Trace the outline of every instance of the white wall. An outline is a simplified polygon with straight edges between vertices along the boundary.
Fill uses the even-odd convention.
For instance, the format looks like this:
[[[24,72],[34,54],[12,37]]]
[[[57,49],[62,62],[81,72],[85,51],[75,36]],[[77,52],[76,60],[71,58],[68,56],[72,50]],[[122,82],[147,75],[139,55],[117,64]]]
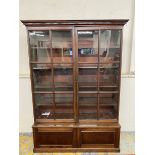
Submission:
[[[122,131],[134,131],[134,76],[129,74],[131,74],[130,72],[131,68],[134,73],[134,48],[132,47],[133,41],[133,34],[134,12],[134,0],[60,0],[62,1],[54,0],[20,0],[20,20],[26,20],[30,19],[34,20],[36,19],[40,20],[51,19],[129,19],[129,22],[125,25],[124,29],[123,40],[123,45],[122,68],[122,81],[121,92],[120,115],[120,122],[122,126]],[[27,132],[31,131],[31,126],[33,122],[31,95],[30,83],[29,76],[28,51],[27,42],[26,29],[24,25],[20,21],[20,26],[19,33],[20,31],[19,42],[20,46],[19,47],[19,62],[20,64],[19,69],[20,77],[19,75],[20,81],[19,79],[20,85],[20,132]]]
[[[135,89],[134,91],[135,81],[134,76],[130,75],[131,76],[124,76],[126,75],[122,76],[121,81],[122,79],[121,84],[121,88],[120,105],[120,111],[119,118],[121,126],[121,130],[124,131],[134,131],[135,129],[135,100],[134,102],[135,98]]]

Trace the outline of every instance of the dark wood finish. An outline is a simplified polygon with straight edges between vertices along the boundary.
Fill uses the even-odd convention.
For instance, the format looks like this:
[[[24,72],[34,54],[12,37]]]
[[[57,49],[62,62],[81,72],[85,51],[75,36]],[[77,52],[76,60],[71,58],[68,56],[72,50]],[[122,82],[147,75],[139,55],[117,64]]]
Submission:
[[[116,125],[110,126],[112,125],[93,126],[89,126],[85,125],[84,127],[81,123],[81,125],[75,125],[71,127],[70,125],[55,126],[43,125],[34,125],[33,128],[34,138],[35,152],[41,152],[41,150],[48,150],[49,152],[54,151],[52,152],[63,151],[69,151],[69,149],[74,152],[74,150],[79,151],[84,151],[89,150],[93,151],[95,148],[95,151],[107,151],[118,150],[119,152],[119,142],[120,130],[120,126]]]
[[[128,22],[128,19],[113,19],[111,20],[21,20],[21,22],[27,26],[43,26],[52,25],[56,26],[65,25],[74,25],[72,26],[77,25],[96,25],[94,26],[99,25],[117,25],[115,26],[120,25],[125,25],[126,22]]]
[[[28,34],[29,56],[33,107],[34,119],[33,132],[34,152],[67,152],[92,151],[119,152],[120,133],[119,116],[120,85],[121,81],[121,65],[122,53],[123,35],[122,31],[123,27],[128,20],[114,19],[116,20],[21,20],[26,25]],[[79,35],[83,35],[82,41],[79,39]],[[98,41],[97,46],[95,40],[96,38]]]

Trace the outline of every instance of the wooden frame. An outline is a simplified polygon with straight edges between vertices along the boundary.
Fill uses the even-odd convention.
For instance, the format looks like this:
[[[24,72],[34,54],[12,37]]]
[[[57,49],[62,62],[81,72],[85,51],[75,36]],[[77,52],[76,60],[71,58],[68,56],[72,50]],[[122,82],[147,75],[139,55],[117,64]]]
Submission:
[[[119,150],[120,131],[119,118],[119,105],[120,95],[121,73],[121,68],[123,36],[123,32],[122,31],[123,27],[128,20],[124,19],[124,20],[119,19],[117,20],[21,20],[27,28],[28,36],[30,74],[31,80],[34,120],[33,130],[34,152],[56,152],[95,151],[118,152]],[[101,58],[101,44],[100,46],[101,38],[101,30],[119,31],[120,35],[120,43],[118,60],[111,60],[105,61],[105,59],[100,60]],[[92,47],[79,45],[78,38],[78,31],[90,31],[92,30],[97,31],[97,61],[92,57],[90,62],[79,62],[79,49],[82,47],[88,49]],[[30,45],[29,31],[48,31],[48,37],[49,47],[41,48],[39,44],[39,49],[47,49],[48,55],[50,61],[37,61],[36,59],[32,61],[31,56],[32,47]],[[65,57],[63,62],[57,60],[53,54],[55,49],[53,47],[53,31],[71,31],[71,44],[64,44],[69,50],[71,47],[72,54],[70,54],[69,59],[71,56],[72,60],[70,63]],[[48,117],[40,118],[36,117],[37,110],[36,109],[36,103],[35,94],[52,94],[51,108],[52,112],[50,120]],[[33,70],[34,70],[33,66],[39,66],[43,67],[42,65],[48,66],[48,70],[46,79],[48,79],[48,74],[52,75],[50,81],[51,85],[50,90],[36,90]],[[65,91],[65,89],[69,90],[69,86],[64,87],[60,86],[55,86],[56,82],[54,78],[56,73],[55,74],[54,68],[59,68],[64,65],[70,65],[72,69],[71,76],[73,82],[70,91]],[[79,109],[80,102],[78,94],[82,94],[83,103],[87,96],[92,98],[94,93],[96,97],[95,107],[96,109],[96,118],[90,119],[80,118],[80,107]],[[73,118],[62,118],[63,115],[69,117],[69,109],[66,109],[67,113],[65,114],[62,110],[65,105],[59,105],[61,108],[62,114],[60,114],[61,118],[57,119],[58,116],[56,112],[58,106],[56,103],[56,94],[73,94],[73,104],[68,104],[73,113]],[[96,85],[79,85],[81,81],[79,81],[81,66],[87,69],[89,74],[82,77],[95,77],[97,80]],[[111,72],[106,80],[115,79],[116,84],[106,85],[100,81],[102,78],[107,76],[103,74],[106,69],[108,73],[108,64],[112,64],[115,66],[113,70],[110,66]],[[106,116],[103,111],[110,106],[116,108],[116,112]],[[96,75],[90,74],[89,68],[94,68]],[[91,108],[89,100],[89,103],[84,111],[89,113],[88,108]],[[112,46],[108,47],[116,50],[116,46]],[[86,55],[85,59],[88,60],[89,55]],[[101,100],[105,100],[103,105],[101,104]],[[41,70],[37,72],[41,75]],[[59,87],[61,91],[56,91]],[[62,75],[61,80],[65,79]],[[79,88],[83,88],[82,92]],[[86,118],[88,118],[88,114],[86,114]],[[86,74],[86,71],[81,72]],[[62,70],[56,69],[60,72]],[[94,111],[94,105],[92,105],[93,109]],[[37,52],[38,50],[35,46],[36,50]],[[116,72],[114,76],[113,72]],[[44,99],[43,102],[47,102]],[[43,110],[42,106],[40,109]],[[117,76],[117,78],[112,77]],[[115,103],[110,103],[115,101]],[[107,102],[107,105],[104,103]]]

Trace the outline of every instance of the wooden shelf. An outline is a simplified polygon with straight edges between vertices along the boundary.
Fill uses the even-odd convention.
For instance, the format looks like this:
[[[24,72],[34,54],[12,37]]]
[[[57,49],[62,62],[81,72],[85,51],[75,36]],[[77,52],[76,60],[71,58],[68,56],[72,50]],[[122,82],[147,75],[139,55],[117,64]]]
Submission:
[[[50,49],[50,47],[29,47],[32,49]]]
[[[100,85],[99,88],[106,88],[109,87],[107,88],[119,87],[116,85],[109,85],[105,86],[107,85],[103,86]]]
[[[83,64],[81,65],[85,64],[83,65],[88,64],[93,64],[91,65],[95,64],[93,65],[104,64],[114,64],[112,63],[117,64],[119,64],[121,62],[119,61],[110,61],[106,62],[78,62],[78,66],[79,65]]]
[[[96,108],[97,104],[97,103],[93,105],[92,105],[88,103],[89,104],[83,103],[85,104],[80,103],[82,104],[79,103],[79,108],[85,108],[83,107],[87,108],[91,108],[89,107],[94,108],[92,107]],[[100,108],[101,107],[108,106],[115,106],[118,105],[114,103],[104,104],[99,103]]]
[[[71,91],[35,91],[32,93],[37,94],[73,94],[75,92]]]
[[[39,106],[49,107],[52,107],[53,105],[53,103],[49,104],[45,104],[44,103],[40,104],[36,104],[37,108]]]
[[[109,66],[105,67],[107,66],[103,67],[100,66],[99,68],[103,68],[108,69],[106,68],[110,69],[108,68],[114,69],[115,68],[119,68],[119,66]],[[77,67],[80,68],[88,68],[89,69],[94,68],[98,68],[98,66],[94,67],[96,66],[92,67],[94,66],[90,67],[92,66],[86,66],[82,67]]]
[[[58,86],[56,85],[53,87],[58,88],[73,88],[73,84],[71,85],[64,85],[66,86],[62,85]]]
[[[110,85],[112,86],[108,85],[106,86],[99,86],[99,88],[113,88],[114,86],[114,88],[119,86],[115,85]],[[82,85],[83,86],[79,85],[79,87],[84,88],[88,88],[95,87],[96,88],[97,87],[97,83],[96,82],[96,86],[90,86],[92,85],[87,86],[86,84],[86,86]]]
[[[30,61],[30,63],[35,64],[63,64],[61,65],[66,64],[73,64],[72,60],[72,56],[67,56],[63,57],[53,57],[54,59],[53,63],[51,58],[51,62],[50,60],[44,61]],[[78,62],[78,65],[84,65],[87,67],[90,67],[85,65],[95,65],[99,66],[98,65],[100,66],[104,64],[118,64],[121,62],[119,61],[111,61],[107,62],[109,61],[105,62],[104,61],[98,62],[99,61],[93,62],[86,61],[84,62]],[[83,67],[85,66],[80,66]]]
[[[30,61],[31,64],[52,64],[51,61]]]
[[[66,108],[71,107],[73,107],[73,102],[69,103],[56,103],[56,107],[58,108],[59,106],[60,108],[63,107],[65,108],[66,106]]]
[[[31,64],[57,64],[61,65],[59,64],[64,65],[68,65],[66,64],[70,65],[68,64],[72,65],[74,63],[71,61],[60,61],[54,60],[56,61],[51,62],[53,61],[30,61]],[[60,58],[63,59],[65,60],[67,58],[62,57],[64,58]],[[68,58],[72,60],[72,58],[70,57]]]
[[[92,93],[96,94],[99,92],[97,91],[78,91],[79,94],[94,94]]]
[[[111,93],[109,94],[113,93],[111,94],[119,93],[119,91],[99,91],[99,93],[104,94],[108,94]]]
[[[72,64],[70,65],[66,65],[68,66],[62,65],[54,65],[54,69],[58,69],[67,68],[73,68]],[[48,67],[33,67],[32,70],[52,70],[52,65]]]
[[[101,94],[99,93],[104,94],[109,94],[113,93],[111,94],[115,93],[119,93],[119,91],[78,91],[79,94],[97,94],[97,93]]]
[[[34,91],[33,94],[53,94],[53,91]]]
[[[97,82],[95,87],[94,85],[90,86],[92,85],[87,86],[83,86],[84,85],[81,86],[80,84],[79,87],[82,88],[97,88]]]
[[[83,39],[79,39],[78,42],[78,47],[79,49],[88,48],[92,48],[97,50],[98,48],[99,47],[94,47],[94,40],[93,39],[89,40]],[[119,49],[121,48],[120,45],[106,45],[108,46],[103,46],[99,48],[102,49],[108,49],[112,48]]]
[[[31,69],[36,70],[51,70],[53,68],[49,67],[34,67]]]

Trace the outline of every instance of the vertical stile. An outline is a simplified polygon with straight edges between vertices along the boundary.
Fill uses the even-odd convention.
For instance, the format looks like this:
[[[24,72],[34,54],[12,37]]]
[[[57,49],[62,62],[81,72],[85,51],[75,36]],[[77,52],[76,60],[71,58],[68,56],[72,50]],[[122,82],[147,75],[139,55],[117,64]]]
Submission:
[[[32,64],[30,63],[31,61],[31,55],[30,51],[31,53],[30,44],[29,30],[27,28],[27,37],[28,49],[29,61],[30,75],[31,81],[30,79],[31,83],[31,91],[34,92],[34,86],[33,75]],[[34,94],[32,92],[32,98],[33,110],[34,122],[36,122],[36,110],[35,112],[36,107],[34,98]]]
[[[53,59],[52,45],[52,30],[49,30],[50,40],[50,53],[51,67],[52,74],[51,77],[52,75],[51,81],[52,79],[52,90],[53,88],[52,93],[53,97],[52,95],[53,99],[53,115],[54,117],[52,118],[56,119],[56,114],[55,110],[56,108],[55,99],[55,95],[54,90],[55,92],[54,78],[54,72]]]
[[[98,67],[97,80],[97,119],[99,119],[99,86],[100,72],[100,28],[98,31]]]
[[[124,30],[120,29],[120,34],[121,32],[120,36],[121,34],[120,41],[120,61],[119,59],[120,62],[119,67],[119,71],[118,84],[119,92],[117,100],[117,119],[119,122],[119,110],[120,98],[120,94],[121,80],[121,75],[122,61],[122,52],[123,38],[123,31]]]
[[[75,64],[76,71],[75,75],[76,73],[76,83],[75,81],[76,85],[76,114],[77,118],[76,119],[76,123],[80,122],[79,121],[79,109],[78,98],[79,94],[78,87],[79,79],[78,81],[79,76],[78,71],[78,32],[76,28],[74,32],[75,38],[75,50],[76,48],[75,53],[75,62],[76,66]]]
[[[75,41],[75,36],[74,32],[75,30],[73,26],[72,31],[72,59],[73,63],[72,61],[73,71],[73,84],[74,90],[73,88],[74,92],[73,96],[74,94],[73,99],[73,104],[74,118],[75,123],[77,118],[76,111],[77,108],[76,103],[76,81],[75,83],[76,79],[75,80],[76,76],[76,62],[75,58],[76,60],[75,52],[76,54]]]

